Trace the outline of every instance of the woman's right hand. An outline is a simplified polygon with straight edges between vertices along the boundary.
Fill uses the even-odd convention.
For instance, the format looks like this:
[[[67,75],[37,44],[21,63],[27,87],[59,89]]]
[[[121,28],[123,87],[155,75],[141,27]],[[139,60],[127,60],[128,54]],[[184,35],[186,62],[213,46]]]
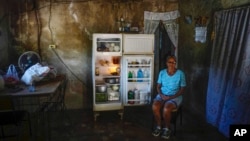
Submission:
[[[170,96],[167,96],[163,94],[160,94],[161,98],[165,101],[169,100],[170,98]]]

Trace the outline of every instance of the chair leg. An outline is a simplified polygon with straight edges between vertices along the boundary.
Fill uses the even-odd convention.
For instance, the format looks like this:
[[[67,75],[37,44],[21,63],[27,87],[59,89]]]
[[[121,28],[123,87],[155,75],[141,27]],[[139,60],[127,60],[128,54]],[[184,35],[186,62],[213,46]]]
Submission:
[[[174,131],[173,135],[176,135],[176,122],[174,122]]]
[[[181,111],[179,111],[180,113],[180,125],[182,125],[182,108],[181,106],[179,110]]]

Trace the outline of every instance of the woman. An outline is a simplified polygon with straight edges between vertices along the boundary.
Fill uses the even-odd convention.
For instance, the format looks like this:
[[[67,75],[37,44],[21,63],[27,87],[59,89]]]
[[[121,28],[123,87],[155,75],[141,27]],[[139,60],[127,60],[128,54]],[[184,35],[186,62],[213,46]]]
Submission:
[[[176,68],[176,57],[174,56],[168,56],[166,60],[166,62],[167,68],[160,71],[157,82],[157,93],[158,93],[154,100],[152,107],[153,112],[157,125],[155,129],[152,134],[155,136],[159,136],[161,133],[161,137],[167,139],[170,137],[171,133],[170,127],[171,115],[172,110],[178,107],[182,102],[182,96],[184,89],[186,85],[185,74],[180,70]],[[164,122],[165,124],[163,128],[161,126],[161,115],[163,116]],[[162,114],[160,113],[163,112]]]

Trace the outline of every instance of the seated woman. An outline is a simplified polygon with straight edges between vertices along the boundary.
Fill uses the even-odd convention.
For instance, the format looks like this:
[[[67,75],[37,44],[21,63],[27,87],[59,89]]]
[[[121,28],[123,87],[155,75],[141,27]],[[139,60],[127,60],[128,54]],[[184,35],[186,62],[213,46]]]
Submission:
[[[170,137],[171,133],[170,127],[171,115],[172,110],[178,107],[182,102],[182,96],[186,83],[185,74],[180,70],[176,68],[176,57],[174,56],[168,56],[166,60],[166,62],[167,68],[160,71],[157,82],[157,93],[158,93],[153,102],[152,108],[153,112],[156,122],[157,126],[156,127],[152,133],[154,136],[158,136],[161,134],[161,138],[167,139]],[[163,115],[164,122],[165,124],[163,128],[161,126],[161,121]]]

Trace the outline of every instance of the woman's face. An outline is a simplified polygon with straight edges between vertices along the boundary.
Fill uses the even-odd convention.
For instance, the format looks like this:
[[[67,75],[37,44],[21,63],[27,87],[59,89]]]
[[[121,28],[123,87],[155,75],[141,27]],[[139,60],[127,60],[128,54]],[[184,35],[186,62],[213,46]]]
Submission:
[[[167,68],[170,69],[175,69],[176,65],[176,61],[175,58],[171,57],[167,59],[169,60],[166,61]]]

